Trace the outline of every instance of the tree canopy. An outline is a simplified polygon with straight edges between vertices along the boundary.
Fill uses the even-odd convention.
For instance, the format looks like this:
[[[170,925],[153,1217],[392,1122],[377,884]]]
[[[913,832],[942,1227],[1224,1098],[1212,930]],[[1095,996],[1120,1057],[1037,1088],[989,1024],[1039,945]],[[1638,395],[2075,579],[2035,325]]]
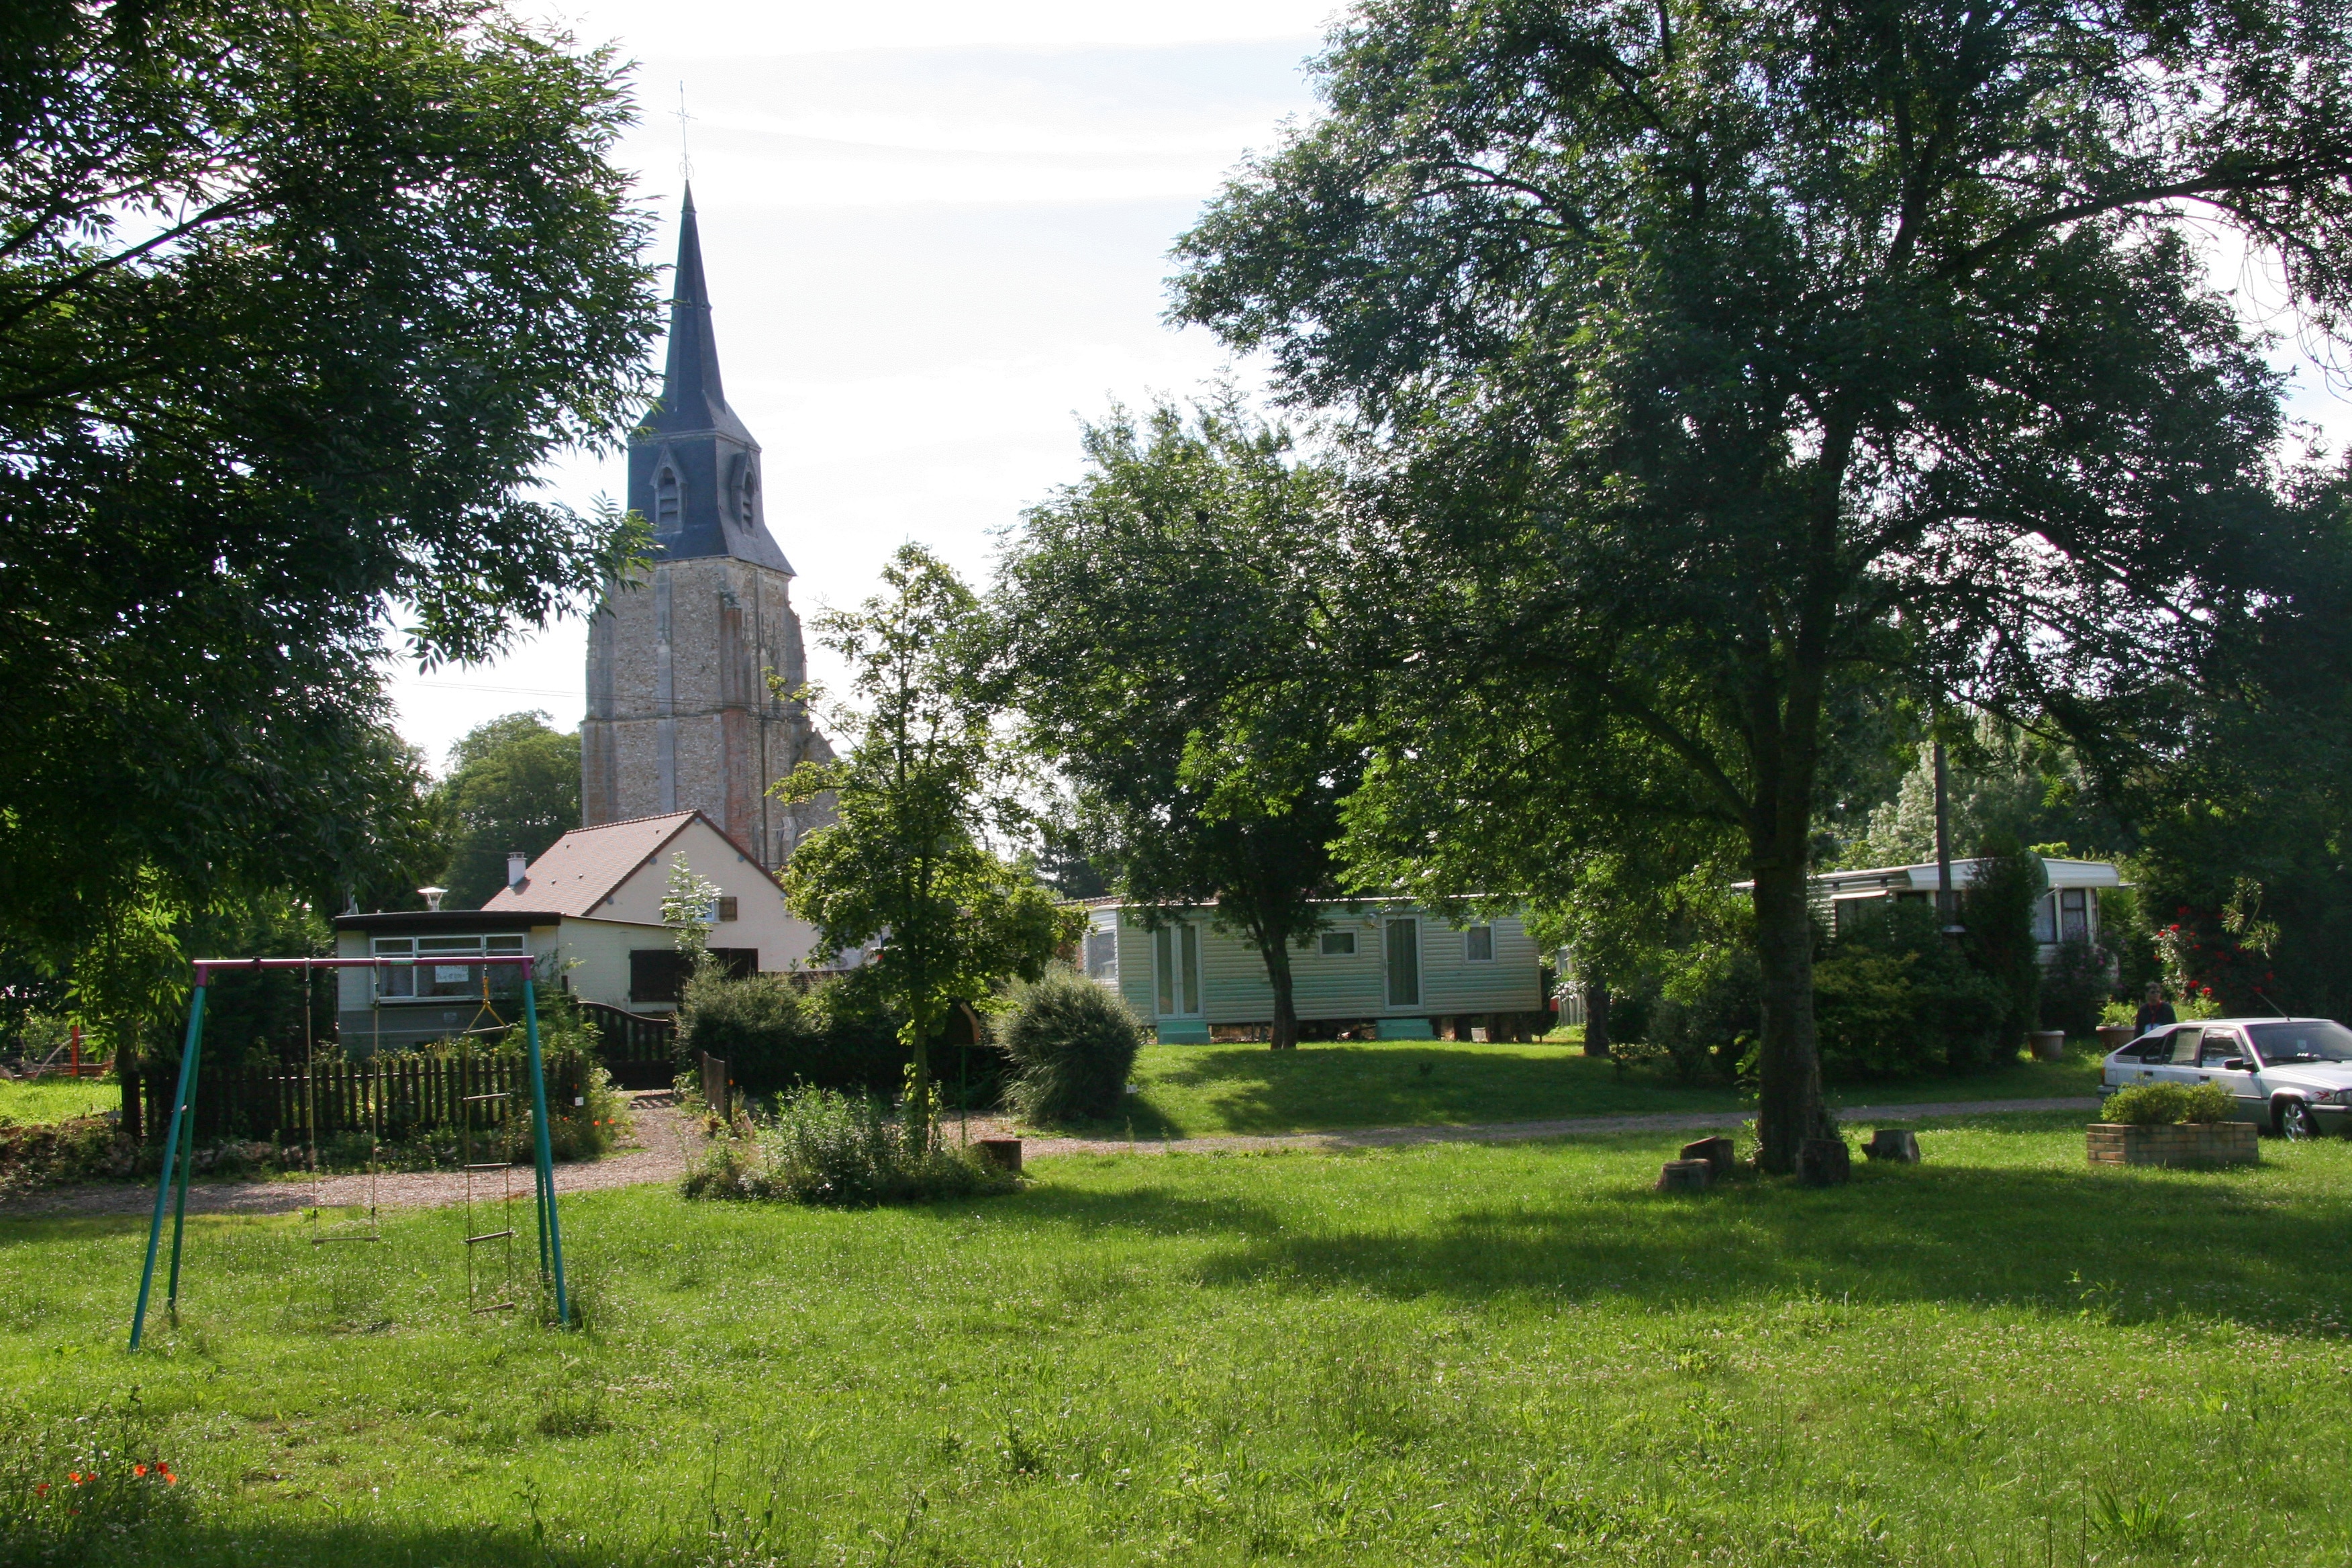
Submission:
[[[371,874],[369,820],[397,779],[373,763],[387,632],[425,661],[487,656],[514,632],[588,603],[635,538],[613,514],[580,515],[537,492],[535,472],[559,448],[614,439],[646,396],[644,359],[658,322],[644,222],[608,153],[631,114],[617,60],[472,0],[314,0],[269,5],[23,0],[0,36],[0,926],[25,942],[72,946],[155,878],[187,891],[266,879],[297,858],[349,885]]]
[[[999,676],[1031,742],[1076,788],[1087,857],[1111,871],[1122,896],[1152,910],[1213,904],[1215,920],[1258,947],[1274,992],[1273,1047],[1297,1044],[1289,948],[1318,929],[1317,900],[1339,890],[1339,805],[1361,773],[1347,665],[1334,633],[1328,561],[1339,484],[1329,467],[1299,460],[1285,430],[1256,422],[1228,395],[1187,413],[1163,401],[1139,421],[1122,410],[1085,433],[1091,473],[1025,513],[1026,526],[1009,544],[996,596]]]
[[[508,714],[476,727],[452,747],[449,773],[436,794],[452,836],[450,858],[441,879],[449,909],[477,909],[506,884],[507,855],[518,851],[534,859],[581,820],[581,742],[577,733],[555,731],[544,711]]]
[[[2352,119],[2345,116],[2352,16],[2301,0],[2134,5],[1558,0],[1371,0],[1322,62],[1328,112],[1244,168],[1181,246],[1176,312],[1273,360],[1288,396],[1352,415],[1383,490],[1361,549],[1383,561],[1376,647],[1393,672],[1374,802],[1458,840],[1507,841],[1522,804],[1603,834],[1632,818],[1712,823],[1748,863],[1766,997],[1759,1122],[1766,1167],[1791,1169],[1803,1139],[1828,1132],[1815,1050],[1806,885],[1836,706],[1905,690],[2078,730],[2129,733],[2149,688],[2202,665],[2217,633],[2292,583],[2303,518],[2278,484],[2279,380],[2208,268],[2203,239],[2218,232],[2274,261],[2284,294],[2314,330],[2335,332],[2352,297]]]
[[[869,961],[874,981],[898,1016],[913,1060],[906,1113],[909,1136],[928,1142],[935,1111],[929,1049],[954,1004],[985,999],[1007,978],[1036,979],[1076,930],[1070,910],[989,845],[1022,821],[991,730],[992,715],[976,680],[986,626],[977,597],[942,561],[908,543],[882,569],[883,590],[853,611],[827,611],[815,618],[816,636],[851,668],[851,702],[833,721],[851,743],[836,761],[803,763],[774,787],[783,799],[802,802],[835,791],[837,819],[803,838],[782,874],[789,906],[819,931],[819,953],[880,943]]]

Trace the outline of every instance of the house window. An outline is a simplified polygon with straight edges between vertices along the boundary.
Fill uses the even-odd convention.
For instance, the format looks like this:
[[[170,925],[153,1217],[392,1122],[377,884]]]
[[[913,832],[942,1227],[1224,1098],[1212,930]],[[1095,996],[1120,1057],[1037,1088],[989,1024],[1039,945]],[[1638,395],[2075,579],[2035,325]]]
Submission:
[[[681,514],[681,487],[678,475],[674,467],[664,463],[657,475],[656,485],[656,507],[655,528],[657,532],[675,532],[678,527]]]
[[[1114,931],[1096,931],[1088,932],[1086,947],[1086,973],[1089,978],[1116,980],[1118,976],[1118,935]]]
[[[1467,962],[1493,962],[1494,956],[1493,928],[1489,925],[1477,925],[1465,929],[1465,957]]]
[[[720,922],[732,921],[738,920],[738,898],[732,895],[720,895],[716,900],[716,921]]]
[[[385,1002],[426,1002],[482,997],[486,969],[489,994],[497,998],[520,994],[523,977],[520,964],[486,965],[465,961],[490,953],[520,953],[526,950],[522,933],[373,939],[373,957],[412,962],[374,971],[377,999]]]
[[[1320,933],[1319,951],[1324,956],[1353,956],[1357,952],[1357,933],[1352,931],[1327,931]]]
[[[1199,933],[1197,926],[1184,924],[1160,928],[1155,933],[1156,994],[1160,1016],[1192,1016],[1202,1013]]]
[[[2059,933],[2061,941],[2087,940],[2089,935],[2088,891],[2082,889],[2067,889],[2059,891]]]

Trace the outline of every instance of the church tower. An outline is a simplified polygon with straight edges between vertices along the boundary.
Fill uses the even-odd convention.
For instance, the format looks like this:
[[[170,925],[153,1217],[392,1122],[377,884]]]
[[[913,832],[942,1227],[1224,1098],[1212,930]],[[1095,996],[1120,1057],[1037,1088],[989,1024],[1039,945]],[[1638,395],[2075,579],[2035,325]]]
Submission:
[[[767,795],[768,786],[803,760],[830,760],[833,752],[801,704],[775,697],[768,675],[794,689],[806,680],[802,629],[789,598],[793,569],[765,524],[759,445],[724,399],[690,186],[683,205],[664,384],[658,403],[629,440],[628,505],[653,524],[652,560],[633,583],[615,584],[591,621],[582,752],[583,826],[698,809],[766,869],[780,868],[803,834],[830,816],[815,803],[791,807]]]

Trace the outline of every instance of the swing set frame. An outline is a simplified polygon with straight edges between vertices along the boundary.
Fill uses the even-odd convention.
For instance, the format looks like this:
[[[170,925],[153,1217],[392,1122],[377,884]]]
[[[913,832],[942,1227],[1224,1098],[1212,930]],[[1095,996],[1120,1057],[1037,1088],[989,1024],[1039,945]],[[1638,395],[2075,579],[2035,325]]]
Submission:
[[[413,958],[253,958],[195,960],[189,1019],[130,1339],[131,1352],[140,1347],[159,1254],[166,1207],[173,1209],[172,1244],[165,1310],[176,1315],[187,1190],[192,1173],[194,1100],[199,1079],[205,994],[212,973],[273,970],[413,969],[434,960]],[[552,1283],[558,1325],[569,1326],[568,1301],[551,1150],[547,1103],[533,980],[534,954],[468,954],[466,963],[520,967],[535,1135],[535,1191],[541,1281]]]

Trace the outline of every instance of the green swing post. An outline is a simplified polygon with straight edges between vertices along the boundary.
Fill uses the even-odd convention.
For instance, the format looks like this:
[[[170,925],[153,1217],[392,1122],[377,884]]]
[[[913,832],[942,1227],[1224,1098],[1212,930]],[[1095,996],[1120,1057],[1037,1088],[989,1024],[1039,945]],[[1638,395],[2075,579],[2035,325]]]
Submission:
[[[558,1325],[569,1326],[568,1302],[560,1228],[553,1183],[549,1114],[531,968],[526,964],[523,968],[523,1005],[534,1114],[537,1199],[542,1280],[552,1277]]]
[[[186,1129],[201,1042],[208,972],[200,967],[196,972],[188,1027],[164,1152],[129,1346],[133,1352],[140,1347],[159,1250],[164,1213],[172,1190],[184,1135],[192,1150],[193,1131]],[[180,1182],[180,1201],[175,1215],[170,1295],[175,1307],[185,1197],[185,1176]]]

